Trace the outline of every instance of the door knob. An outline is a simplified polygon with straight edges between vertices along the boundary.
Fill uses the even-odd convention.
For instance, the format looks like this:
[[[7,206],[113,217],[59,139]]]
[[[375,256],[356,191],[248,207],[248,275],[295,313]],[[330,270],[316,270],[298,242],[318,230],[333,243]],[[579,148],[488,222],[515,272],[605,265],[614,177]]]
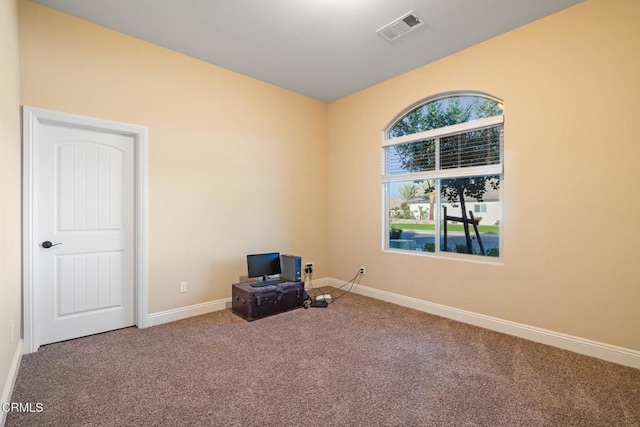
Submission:
[[[53,244],[52,242],[48,241],[44,241],[41,245],[42,247],[47,249],[52,247],[53,246],[60,245],[63,243],[57,243]]]

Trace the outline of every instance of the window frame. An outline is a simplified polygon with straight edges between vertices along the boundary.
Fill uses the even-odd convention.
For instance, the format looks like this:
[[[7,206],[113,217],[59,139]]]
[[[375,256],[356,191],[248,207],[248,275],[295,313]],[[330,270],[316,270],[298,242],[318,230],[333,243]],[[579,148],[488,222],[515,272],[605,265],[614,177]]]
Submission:
[[[471,120],[466,122],[397,137],[389,137],[390,133],[398,123],[414,111],[428,104],[444,99],[458,97],[474,97],[487,99],[503,104],[502,100],[485,93],[465,91],[466,92],[449,92],[423,99],[411,105],[398,114],[382,131],[381,161],[382,173],[381,179],[382,187],[382,251],[422,256],[437,257],[492,264],[501,263],[503,256],[504,203],[503,196],[504,168],[504,112],[500,115]],[[499,257],[492,257],[441,251],[442,197],[441,180],[446,179],[460,178],[499,175],[501,184],[498,190],[500,207]],[[390,184],[396,182],[411,182],[417,180],[433,180],[436,184],[434,206],[434,234],[435,252],[391,248],[389,236],[390,230]],[[499,164],[447,169],[440,169],[439,161],[440,153],[440,139],[448,136],[485,129],[500,126],[500,160]],[[386,174],[385,168],[386,158],[386,149],[392,146],[428,140],[435,139],[435,152],[436,166],[435,170],[424,171],[399,174]]]
[[[481,203],[474,204],[474,214],[479,213],[486,213],[487,211],[487,206],[486,202],[479,202]]]

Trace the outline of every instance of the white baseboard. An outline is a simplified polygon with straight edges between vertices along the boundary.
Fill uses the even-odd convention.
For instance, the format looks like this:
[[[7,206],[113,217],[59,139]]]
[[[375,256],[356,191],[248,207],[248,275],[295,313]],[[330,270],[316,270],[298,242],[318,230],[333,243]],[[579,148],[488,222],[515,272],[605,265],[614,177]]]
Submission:
[[[148,314],[145,326],[149,327],[187,318],[226,309],[231,307],[231,298],[224,298],[226,299],[217,300],[169,310]]]
[[[315,279],[311,281],[306,282],[305,284],[305,288],[306,290],[310,289],[323,287],[326,286],[332,286],[332,285],[329,278],[318,278],[320,279]]]
[[[144,327],[150,327],[171,322],[226,309],[231,307],[231,298],[224,298],[226,299],[217,300],[168,310],[149,314],[146,319]],[[330,286],[328,278],[321,278],[305,283],[306,289],[315,287]]]
[[[499,332],[515,336],[593,357],[631,367],[640,369],[640,351],[633,350],[540,328],[501,319],[401,295],[361,285],[353,287],[352,292],[417,310]],[[332,278],[326,279],[326,286],[339,287],[345,282]]]
[[[231,297],[219,300],[207,302],[149,314],[146,319],[144,327],[149,327],[184,319],[217,311],[231,308]],[[323,287],[324,286],[331,286],[328,278],[321,278],[305,283],[306,289]]]
[[[23,340],[20,340],[15,351],[14,355],[8,374],[0,401],[0,405],[3,403],[11,403],[11,398],[17,377],[23,352]],[[5,425],[7,413],[1,410],[0,411],[0,427],[4,427]]]

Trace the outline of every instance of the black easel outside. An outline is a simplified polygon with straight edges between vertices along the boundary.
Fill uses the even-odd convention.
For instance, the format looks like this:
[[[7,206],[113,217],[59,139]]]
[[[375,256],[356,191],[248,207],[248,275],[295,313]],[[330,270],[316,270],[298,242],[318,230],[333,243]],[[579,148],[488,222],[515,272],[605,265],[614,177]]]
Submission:
[[[450,216],[447,215],[447,207],[443,207],[444,212],[444,216],[443,243],[443,250],[447,252],[447,225],[449,220],[463,223],[465,234],[467,250],[467,253],[471,254],[473,253],[472,246],[472,242],[468,227],[469,224],[473,225],[476,236],[480,249],[481,255],[486,255],[485,251],[478,228],[479,221],[474,218],[472,211],[469,211],[470,218],[466,218]]]

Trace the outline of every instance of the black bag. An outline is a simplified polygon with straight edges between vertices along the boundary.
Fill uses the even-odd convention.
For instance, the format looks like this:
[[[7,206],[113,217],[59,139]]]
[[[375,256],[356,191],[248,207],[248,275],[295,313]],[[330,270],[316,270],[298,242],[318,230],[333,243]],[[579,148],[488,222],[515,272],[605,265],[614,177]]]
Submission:
[[[286,282],[279,284],[260,287],[253,287],[250,283],[238,284],[232,284],[232,311],[236,314],[249,321],[301,307],[303,306],[304,296],[304,282]]]

